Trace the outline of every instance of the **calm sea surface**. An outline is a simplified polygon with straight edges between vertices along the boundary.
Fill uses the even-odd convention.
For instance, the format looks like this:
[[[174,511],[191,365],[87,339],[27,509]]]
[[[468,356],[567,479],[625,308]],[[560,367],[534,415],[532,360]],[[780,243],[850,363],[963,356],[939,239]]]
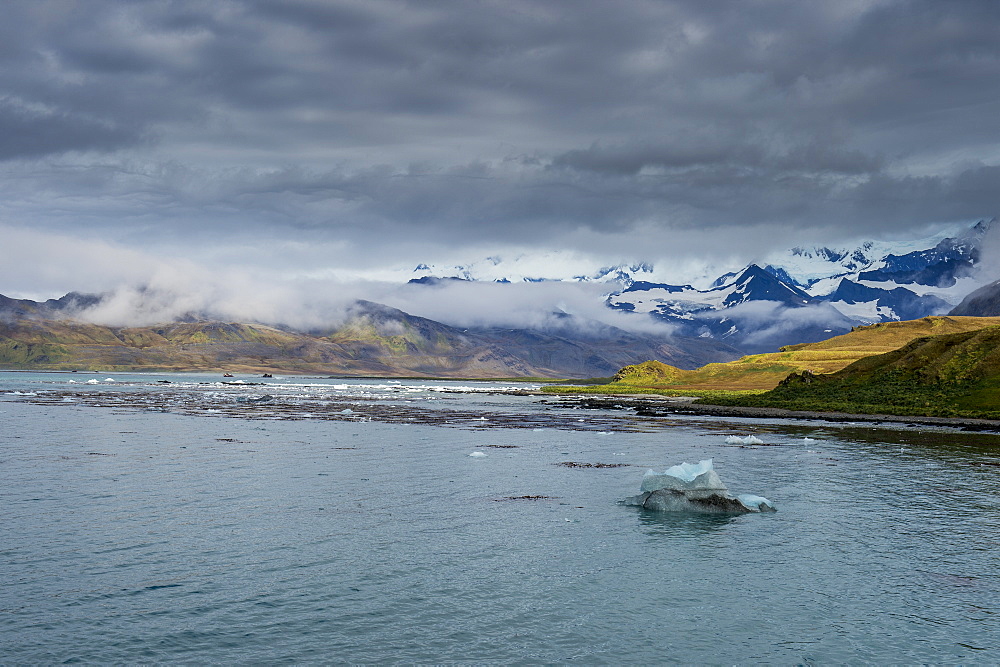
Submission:
[[[639,417],[631,410],[589,410],[574,401],[495,393],[499,384],[278,378],[223,385],[217,375],[61,374],[0,373],[0,663],[122,662],[331,663],[846,663],[1000,663],[1000,436],[928,428],[877,429],[865,424]],[[732,491],[767,496],[779,508],[776,514],[731,516],[659,515],[616,504],[637,492],[644,471],[708,458]],[[727,444],[727,436],[755,434],[765,445]]]

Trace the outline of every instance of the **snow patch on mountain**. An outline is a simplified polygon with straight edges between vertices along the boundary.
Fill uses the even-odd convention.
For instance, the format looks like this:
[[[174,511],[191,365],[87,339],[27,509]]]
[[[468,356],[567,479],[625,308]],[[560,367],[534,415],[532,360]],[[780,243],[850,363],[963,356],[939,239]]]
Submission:
[[[750,265],[740,272],[735,274],[724,283],[707,290],[698,290],[690,285],[674,286],[641,282],[634,283],[619,293],[609,296],[608,305],[613,308],[634,312],[651,314],[660,318],[691,320],[704,313],[723,310],[750,301],[773,301],[792,306],[808,304],[811,300],[809,295],[795,287],[782,282],[756,265]]]
[[[905,283],[905,288],[919,296],[934,296],[950,304],[957,304],[966,296],[981,285],[981,280],[972,276],[959,277],[951,286],[925,285],[917,283]],[[891,281],[872,281],[859,279],[857,283],[869,287],[890,290],[899,286],[899,284]],[[811,294],[814,290],[809,290]]]
[[[878,300],[852,303],[844,301],[829,302],[833,307],[846,317],[861,324],[872,324],[885,321],[899,321],[897,317],[891,308],[884,306],[880,306]]]
[[[536,254],[525,253],[506,258],[494,256],[462,265],[419,264],[409,277],[411,283],[426,282],[430,279],[457,279],[480,282],[513,283],[533,283],[554,281],[607,283],[615,289],[626,287],[636,281],[655,279],[653,265],[645,262],[622,263],[595,268],[591,260],[566,252],[549,252]]]
[[[882,268],[886,257],[891,255],[900,256],[933,248],[956,233],[954,229],[949,229],[924,238],[900,241],[868,241],[853,247],[830,248],[826,247],[796,248],[778,252],[766,258],[767,265],[776,271],[781,271],[796,284],[802,287],[811,287],[817,283],[832,278]]]

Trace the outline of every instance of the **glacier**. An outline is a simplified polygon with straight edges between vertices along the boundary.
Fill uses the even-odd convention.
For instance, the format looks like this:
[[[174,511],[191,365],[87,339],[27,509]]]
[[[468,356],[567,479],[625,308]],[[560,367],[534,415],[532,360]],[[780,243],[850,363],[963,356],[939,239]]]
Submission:
[[[640,488],[640,494],[624,499],[621,504],[656,511],[708,513],[720,514],[768,512],[776,511],[774,504],[767,498],[751,494],[733,495],[714,469],[713,459],[706,459],[695,464],[683,463],[670,467],[660,474],[650,469],[645,473]]]

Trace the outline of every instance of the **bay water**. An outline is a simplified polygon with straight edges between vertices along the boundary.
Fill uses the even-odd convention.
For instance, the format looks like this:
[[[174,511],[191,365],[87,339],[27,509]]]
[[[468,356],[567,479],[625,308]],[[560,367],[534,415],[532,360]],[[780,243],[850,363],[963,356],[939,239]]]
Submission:
[[[588,409],[583,401],[521,394],[523,384],[166,375],[2,372],[0,390],[0,663],[437,663],[492,664],[747,663],[1000,663],[1000,435],[939,428],[681,416],[644,417],[629,409]],[[709,515],[650,513],[617,502],[637,493],[644,471],[710,458],[732,492],[765,495],[779,508],[775,514]]]

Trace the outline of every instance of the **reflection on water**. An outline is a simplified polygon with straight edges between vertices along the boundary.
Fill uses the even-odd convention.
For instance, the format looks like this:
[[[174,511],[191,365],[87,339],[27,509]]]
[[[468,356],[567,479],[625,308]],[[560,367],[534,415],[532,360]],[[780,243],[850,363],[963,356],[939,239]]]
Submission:
[[[678,538],[687,538],[724,529],[732,523],[741,519],[745,515],[729,514],[721,514],[669,512],[655,512],[639,508],[633,508],[637,515],[639,525],[648,535],[667,536]],[[752,520],[757,520],[761,517],[755,516]]]

